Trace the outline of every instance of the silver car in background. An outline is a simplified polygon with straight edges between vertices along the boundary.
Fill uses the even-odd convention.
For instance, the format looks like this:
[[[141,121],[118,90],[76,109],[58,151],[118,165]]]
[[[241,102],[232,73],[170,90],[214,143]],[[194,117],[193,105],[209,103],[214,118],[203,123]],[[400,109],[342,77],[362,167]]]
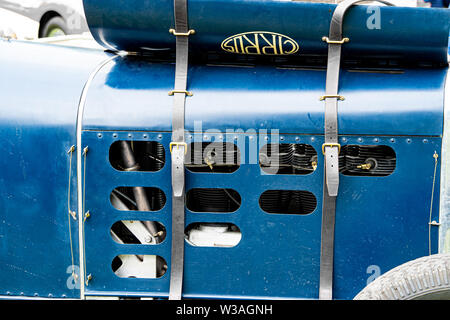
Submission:
[[[82,0],[0,0],[0,36],[12,38],[30,40],[40,38],[69,35],[76,34],[80,34],[88,31],[88,27],[84,14]]]

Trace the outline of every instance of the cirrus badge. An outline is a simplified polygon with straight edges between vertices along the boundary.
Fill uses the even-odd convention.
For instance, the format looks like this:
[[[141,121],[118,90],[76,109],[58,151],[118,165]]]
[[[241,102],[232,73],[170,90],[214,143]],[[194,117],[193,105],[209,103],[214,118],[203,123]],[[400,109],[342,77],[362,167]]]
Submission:
[[[294,54],[299,50],[299,46],[297,42],[291,38],[281,34],[272,32],[262,31],[254,31],[242,33],[229,37],[222,42],[221,46],[224,51],[237,54],[256,55],[290,55]]]

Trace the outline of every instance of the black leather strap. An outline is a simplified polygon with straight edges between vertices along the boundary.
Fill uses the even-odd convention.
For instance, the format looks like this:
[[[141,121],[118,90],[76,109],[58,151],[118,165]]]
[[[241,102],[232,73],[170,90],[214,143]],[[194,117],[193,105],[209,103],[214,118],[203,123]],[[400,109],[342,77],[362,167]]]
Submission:
[[[172,165],[171,163],[172,186],[172,243],[169,300],[180,300],[182,296],[183,273],[184,263],[184,239],[185,217],[185,184],[184,159],[187,148],[185,141],[185,128],[184,124],[185,118],[185,105],[186,95],[192,95],[186,91],[187,85],[189,35],[193,33],[189,32],[188,27],[187,0],[174,0],[174,7],[175,29],[168,30],[176,36],[176,54],[175,87],[169,94],[174,96],[172,127],[172,142],[170,146]]]
[[[339,182],[339,157],[340,147],[338,139],[338,100],[344,100],[344,97],[338,95],[341,54],[342,45],[351,40],[347,38],[343,38],[343,23],[345,14],[349,8],[355,4],[364,0],[347,0],[342,2],[336,7],[331,21],[329,37],[324,37],[323,40],[328,42],[328,56],[326,86],[326,94],[320,99],[325,101],[325,142],[323,146],[324,160],[324,178],[323,197],[321,250],[319,299],[327,300],[331,300],[333,296],[333,272],[334,250],[334,236],[335,222],[336,200],[338,194]],[[393,5],[387,1],[376,1],[389,5]]]

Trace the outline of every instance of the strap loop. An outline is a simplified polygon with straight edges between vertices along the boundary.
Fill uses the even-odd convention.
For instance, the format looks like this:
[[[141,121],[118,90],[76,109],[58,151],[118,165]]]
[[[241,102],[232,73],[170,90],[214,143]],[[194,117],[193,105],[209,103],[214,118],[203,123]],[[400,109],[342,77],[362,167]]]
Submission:
[[[328,43],[329,44],[342,44],[347,43],[351,40],[348,38],[344,38],[341,40],[331,40],[327,37],[325,35],[322,39],[323,41]]]
[[[177,36],[189,36],[195,34],[195,30],[192,29],[187,32],[176,32],[176,30],[174,29],[169,29],[169,32],[174,35]]]
[[[319,98],[320,101],[323,101],[330,98],[336,98],[341,101],[344,101],[345,99],[345,97],[340,95],[325,95]]]
[[[168,95],[171,96],[172,96],[176,93],[183,93],[188,96],[192,96],[194,95],[190,92],[186,90],[173,90],[169,91]]]

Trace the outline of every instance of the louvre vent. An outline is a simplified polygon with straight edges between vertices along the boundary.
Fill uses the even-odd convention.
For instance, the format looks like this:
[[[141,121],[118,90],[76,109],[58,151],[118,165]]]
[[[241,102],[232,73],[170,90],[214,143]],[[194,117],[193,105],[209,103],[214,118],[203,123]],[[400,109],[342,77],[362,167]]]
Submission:
[[[186,205],[188,209],[194,212],[234,212],[240,207],[241,203],[241,198],[238,192],[232,189],[197,188],[189,190],[186,196]]]
[[[311,193],[307,191],[281,190],[268,190],[263,193],[259,199],[259,203],[262,210],[268,213],[275,214],[294,214],[303,215],[312,213],[316,209],[317,203],[316,197]]]
[[[219,142],[208,143],[202,142],[204,143],[193,143],[189,144],[185,163],[187,169],[193,172],[225,173],[231,173],[237,170],[240,164],[240,153],[237,145],[230,143],[217,143]]]
[[[350,145],[342,147],[339,157],[340,172],[344,175],[351,176],[387,176],[393,173],[396,167],[396,155],[394,150],[387,146],[372,146]]]
[[[295,174],[302,175],[314,172],[317,166],[317,153],[311,145],[301,144],[267,144],[261,148],[259,158],[260,166],[264,172],[272,174]]]

